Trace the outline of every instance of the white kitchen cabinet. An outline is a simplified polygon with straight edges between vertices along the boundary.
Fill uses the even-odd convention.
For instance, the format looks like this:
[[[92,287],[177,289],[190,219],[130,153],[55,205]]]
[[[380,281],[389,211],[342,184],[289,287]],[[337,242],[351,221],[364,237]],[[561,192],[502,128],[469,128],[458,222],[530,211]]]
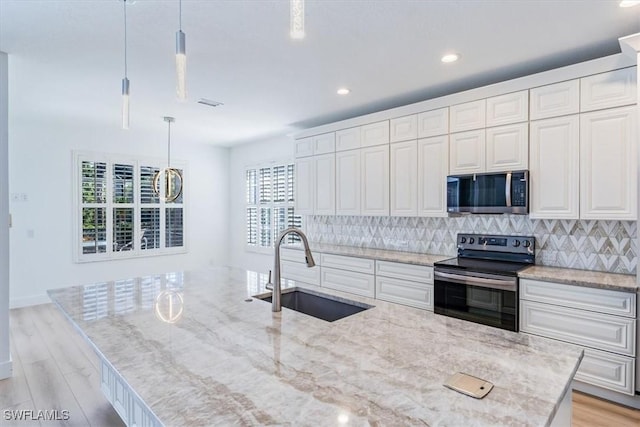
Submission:
[[[314,203],[316,187],[314,176],[315,176],[315,163],[313,157],[296,158],[295,165],[295,173],[296,177],[295,182],[295,210],[296,214],[305,215],[313,215],[314,211]]]
[[[322,267],[321,274],[321,286],[327,288],[375,298],[375,261],[370,259],[328,254],[322,253],[321,258]]]
[[[343,151],[336,153],[336,215],[360,215],[361,211],[360,207],[361,197],[361,174],[360,170],[361,164],[361,153],[359,149]]]
[[[524,170],[528,168],[529,152],[528,148],[529,144],[528,123],[521,123],[519,124],[503,126],[486,129],[486,166],[485,171],[490,172]]]
[[[418,203],[417,198],[418,169],[417,150],[417,140],[390,144],[390,212],[391,216],[416,216]]]
[[[388,144],[390,140],[389,129],[389,120],[383,121],[361,126],[361,147],[367,147]]]
[[[580,99],[581,112],[585,112],[589,111],[633,104],[637,102],[636,79],[636,67],[626,68],[590,76],[580,79],[581,94]]]
[[[335,148],[336,152],[341,151],[355,149],[360,148],[361,144],[361,128],[359,127],[352,128],[336,131]]]
[[[535,120],[573,114],[578,114],[580,107],[580,81],[576,79],[545,86],[534,88],[530,90],[530,116],[531,120]]]
[[[373,275],[375,272],[375,260],[368,258],[360,258],[356,257],[322,253],[320,257],[322,266],[336,269],[352,271]]]
[[[368,216],[389,216],[389,190],[390,182],[389,153],[389,145],[384,145],[365,148],[361,150],[361,214]]]
[[[486,115],[486,99],[455,105],[450,107],[450,132],[458,132],[476,129],[480,129],[485,127]]]
[[[424,266],[384,261],[376,261],[376,299],[378,299],[401,304],[423,309],[433,310],[433,267]]]
[[[304,138],[295,140],[295,146],[294,153],[296,158],[312,156],[313,154],[313,146],[312,137],[307,137],[309,138]]]
[[[304,261],[304,256],[302,251],[298,251],[302,260],[294,261],[281,261],[281,277],[287,279],[293,280],[297,282],[320,286],[320,267],[316,266],[309,268]],[[316,257],[314,254],[314,260]]]
[[[637,107],[631,106],[588,113],[581,115],[580,168],[580,218],[585,219],[604,219],[637,220]]]
[[[446,207],[446,178],[449,168],[449,137],[445,135],[421,139],[417,143],[417,154],[418,166],[417,187],[418,203],[417,212],[418,216],[439,216],[443,217],[447,216]]]
[[[530,127],[530,157],[529,161],[530,183],[530,200],[531,204],[530,217],[538,219],[579,219],[579,160],[580,152],[579,129],[579,115],[572,115],[531,122]]]
[[[324,154],[331,153],[335,151],[335,132],[325,133],[326,134],[317,135],[312,137],[313,153],[315,155],[319,155]]]
[[[629,395],[634,395],[635,362],[635,358],[618,355],[613,353],[600,351],[592,349],[585,349],[583,358],[574,379],[604,388]]]
[[[430,266],[419,265],[388,261],[376,261],[375,266],[375,272],[377,276],[381,276],[394,278],[402,280],[410,281],[428,284],[433,284],[434,280],[434,268]]]
[[[418,114],[417,118],[418,138],[425,138],[435,136],[444,135],[449,133],[449,107],[439,109],[425,112]]]
[[[529,117],[528,102],[528,90],[516,92],[489,98],[486,101],[486,126],[491,127],[523,122],[527,121]]]
[[[417,115],[413,115],[391,119],[390,122],[390,143],[416,139],[418,134],[417,123]]]
[[[326,154],[313,157],[314,163],[315,198],[314,199],[314,215],[335,215],[335,179],[336,175],[335,166],[335,154]]]
[[[477,130],[459,133],[450,134],[450,157],[449,174],[464,174],[481,173],[485,171],[485,154],[486,148],[485,129]]]

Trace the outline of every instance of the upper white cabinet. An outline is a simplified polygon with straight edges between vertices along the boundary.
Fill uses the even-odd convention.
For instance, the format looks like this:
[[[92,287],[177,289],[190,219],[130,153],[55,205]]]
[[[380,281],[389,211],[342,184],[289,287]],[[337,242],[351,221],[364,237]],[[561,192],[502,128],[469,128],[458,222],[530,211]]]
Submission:
[[[637,220],[637,110],[635,106],[593,112],[581,115],[580,156],[580,217],[584,219],[612,219]]]
[[[483,128],[485,127],[486,107],[486,99],[475,101],[457,105],[450,107],[450,132],[458,132]]]
[[[336,152],[360,148],[361,144],[361,127],[356,127],[337,131],[335,134],[335,148]]]
[[[391,216],[417,216],[417,181],[418,171],[417,148],[417,140],[403,142],[390,144],[390,212]]]
[[[296,158],[295,165],[295,172],[296,176],[295,185],[295,210],[297,214],[306,215],[312,215],[314,212],[314,203],[316,188],[315,177],[315,163],[313,157]]]
[[[486,146],[485,129],[453,134],[450,135],[450,159],[449,174],[467,174],[484,172],[485,168],[485,152]]]
[[[580,152],[579,129],[579,115],[572,115],[531,122],[530,126],[530,164],[531,200],[530,218],[579,219],[579,160]]]
[[[531,120],[535,120],[566,115],[575,114],[579,112],[580,104],[580,83],[577,79],[531,89],[530,94],[530,116]]]
[[[361,146],[366,147],[380,145],[389,143],[389,120],[383,121],[365,125],[361,127]]]
[[[429,111],[418,114],[417,118],[418,138],[423,138],[448,134],[449,130],[449,108],[447,107],[436,110]]]
[[[517,92],[489,98],[486,101],[486,126],[490,127],[523,122],[528,121],[528,90]]]
[[[486,171],[490,172],[520,170],[528,169],[528,123],[519,123],[521,124],[510,125],[491,128],[486,129]]]
[[[335,155],[333,154],[326,154],[313,157],[314,161],[315,198],[314,199],[314,214],[319,215],[335,215]]]
[[[295,142],[295,146],[294,153],[296,158],[302,157],[313,156],[313,146],[312,137],[307,138],[297,139]]]
[[[361,212],[360,207],[361,175],[360,171],[361,163],[361,150],[356,149],[336,153],[336,215],[360,215]]]
[[[389,161],[389,145],[382,145],[373,147],[365,148],[361,150],[361,214],[368,216],[389,216],[389,188],[390,184]]]
[[[312,137],[313,150],[313,154],[316,155],[331,153],[335,151],[335,132],[325,133],[326,134],[317,135]]]
[[[417,115],[412,115],[393,119],[390,120],[390,142],[397,142],[409,140],[416,139],[418,134],[417,123]]]
[[[435,137],[427,138],[418,140],[417,144],[418,172],[417,188],[418,192],[418,216],[447,216],[446,207],[446,177],[448,173],[449,159],[449,147],[447,134]]]
[[[627,105],[635,103],[637,98],[636,85],[636,66],[604,73],[598,74],[580,79],[581,91],[580,102],[581,112],[591,111],[601,109]]]

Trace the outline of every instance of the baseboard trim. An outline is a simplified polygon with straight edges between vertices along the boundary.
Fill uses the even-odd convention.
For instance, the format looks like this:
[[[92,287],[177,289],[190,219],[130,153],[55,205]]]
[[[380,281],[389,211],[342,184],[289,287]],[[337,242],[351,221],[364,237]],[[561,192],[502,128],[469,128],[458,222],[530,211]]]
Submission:
[[[637,409],[640,409],[640,395],[637,394],[633,396],[608,390],[578,381],[574,380],[572,383],[572,389],[607,400],[623,405]]]
[[[31,306],[49,303],[52,301],[47,294],[38,295],[29,297],[27,297],[10,299],[9,309],[11,309]]]
[[[0,380],[6,379],[12,377],[12,360],[10,356],[9,360],[4,362],[0,363]]]

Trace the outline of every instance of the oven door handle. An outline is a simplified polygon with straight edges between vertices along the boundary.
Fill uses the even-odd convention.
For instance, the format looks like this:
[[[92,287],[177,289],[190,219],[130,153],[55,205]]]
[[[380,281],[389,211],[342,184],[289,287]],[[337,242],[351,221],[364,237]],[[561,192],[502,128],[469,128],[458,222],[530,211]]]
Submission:
[[[513,173],[509,172],[506,174],[505,189],[505,194],[506,204],[507,208],[512,206],[511,197],[511,188],[512,174]]]
[[[482,287],[515,291],[517,287],[515,280],[508,280],[492,279],[448,273],[437,271],[433,274],[437,278],[445,279],[447,281],[467,285]]]

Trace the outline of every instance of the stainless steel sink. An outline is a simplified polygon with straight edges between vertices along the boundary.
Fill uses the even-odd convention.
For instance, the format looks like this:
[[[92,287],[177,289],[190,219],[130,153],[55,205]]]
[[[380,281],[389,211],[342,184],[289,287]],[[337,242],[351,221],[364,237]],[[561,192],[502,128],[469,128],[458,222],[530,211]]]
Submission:
[[[363,311],[373,307],[373,306],[362,303],[320,293],[310,290],[298,288],[294,288],[282,292],[281,305],[287,308],[321,319],[330,322],[332,322]],[[255,297],[263,301],[272,302],[272,297],[270,295]]]

